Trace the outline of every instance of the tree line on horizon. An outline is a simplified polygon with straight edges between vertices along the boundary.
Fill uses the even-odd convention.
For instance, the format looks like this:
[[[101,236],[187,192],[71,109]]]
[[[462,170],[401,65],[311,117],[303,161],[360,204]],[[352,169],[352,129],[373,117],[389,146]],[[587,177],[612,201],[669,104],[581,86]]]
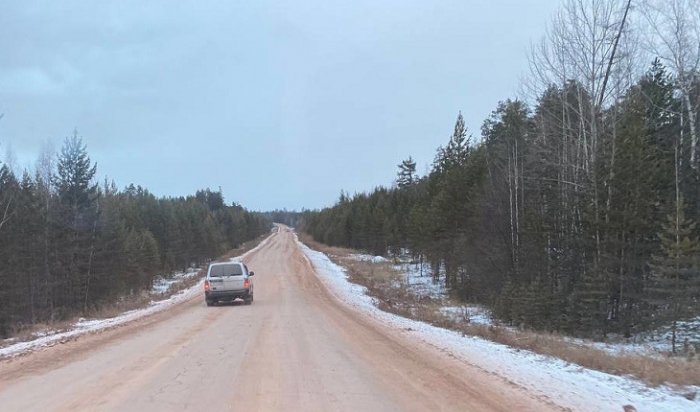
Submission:
[[[537,97],[529,104],[520,100],[503,100],[483,124],[479,141],[468,134],[460,112],[448,143],[438,149],[429,173],[418,177],[412,157],[400,163],[395,185],[349,196],[343,192],[335,206],[305,215],[304,230],[323,243],[361,249],[377,254],[398,256],[407,253],[431,266],[436,280],[444,281],[452,295],[489,306],[501,321],[513,325],[580,336],[603,337],[613,332],[627,336],[671,322],[673,352],[677,350],[677,325],[680,320],[700,314],[700,226],[700,165],[697,129],[700,100],[700,4],[692,0],[648,1],[631,8],[631,1],[566,0],[540,44],[533,47],[531,58],[532,73],[527,82]],[[649,28],[642,34],[638,27],[643,24]]]
[[[277,209],[270,211],[266,212],[262,212],[262,215],[272,222],[282,224],[293,228],[297,228],[301,226],[304,220],[304,216],[309,212],[306,210],[298,211],[283,209]]]
[[[6,164],[0,163],[0,338],[10,336],[27,325],[65,320],[78,315],[84,315],[120,300],[141,294],[149,290],[155,277],[199,265],[269,231],[270,220],[235,203],[226,205],[221,191],[199,190],[193,196],[157,198],[146,189],[132,184],[120,191],[113,182],[95,183],[96,165],[90,160],[86,147],[76,133],[67,139],[58,154],[43,153],[34,172],[26,170],[19,176]]]

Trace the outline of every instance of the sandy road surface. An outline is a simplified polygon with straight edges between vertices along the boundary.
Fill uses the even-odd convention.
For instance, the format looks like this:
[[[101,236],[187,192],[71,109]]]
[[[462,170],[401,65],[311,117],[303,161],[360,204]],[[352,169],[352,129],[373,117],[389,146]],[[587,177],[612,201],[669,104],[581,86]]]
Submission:
[[[539,399],[501,378],[414,342],[399,332],[390,330],[342,305],[327,293],[297,246],[291,233],[284,229],[245,261],[255,273],[256,301],[252,306],[237,305],[206,307],[202,298],[185,303],[165,313],[126,326],[0,363],[0,411],[55,410],[78,410],[163,411],[182,410],[209,411],[228,410],[265,411],[270,410],[299,411],[351,410],[368,411],[393,410],[516,411],[557,409],[552,403]]]

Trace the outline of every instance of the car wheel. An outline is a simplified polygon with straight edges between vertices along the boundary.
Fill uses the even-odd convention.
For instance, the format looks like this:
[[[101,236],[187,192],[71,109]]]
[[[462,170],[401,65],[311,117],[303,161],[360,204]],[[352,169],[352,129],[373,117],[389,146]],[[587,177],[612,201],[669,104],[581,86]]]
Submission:
[[[210,307],[208,306],[213,306],[214,302],[212,301],[207,300],[206,303],[207,306]]]

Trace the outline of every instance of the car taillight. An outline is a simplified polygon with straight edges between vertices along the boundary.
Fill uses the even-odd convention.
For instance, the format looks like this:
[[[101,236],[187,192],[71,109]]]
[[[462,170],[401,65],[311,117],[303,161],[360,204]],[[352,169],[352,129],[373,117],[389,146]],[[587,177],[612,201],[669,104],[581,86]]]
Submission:
[[[205,280],[204,285],[204,289],[205,291],[209,291],[210,289],[210,285],[208,280]]]
[[[250,285],[250,281],[247,279],[245,279],[244,282],[244,288],[249,288]]]

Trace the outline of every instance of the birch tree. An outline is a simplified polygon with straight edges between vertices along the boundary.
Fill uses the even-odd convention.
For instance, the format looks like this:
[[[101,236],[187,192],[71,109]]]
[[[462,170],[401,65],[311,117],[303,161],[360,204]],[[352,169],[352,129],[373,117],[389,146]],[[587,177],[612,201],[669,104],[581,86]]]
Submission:
[[[577,107],[567,107],[577,112],[584,127],[580,138],[583,144],[583,165],[588,171],[595,159],[599,133],[599,119],[600,111],[615,100],[614,92],[621,89],[615,82],[625,78],[614,74],[625,67],[619,64],[626,57],[621,51],[630,49],[626,43],[629,37],[627,22],[631,1],[587,0],[566,0],[561,10],[555,16],[540,43],[531,49],[530,65],[533,82],[539,94],[552,85],[563,87],[572,82],[583,89],[577,91]]]
[[[541,42],[531,50],[530,61],[533,83],[542,92],[554,85],[568,92],[562,94],[560,129],[564,146],[561,182],[564,191],[573,193],[563,198],[578,198],[583,194],[580,189],[590,192],[593,198],[594,234],[596,246],[594,266],[598,267],[601,251],[601,195],[599,191],[596,165],[602,128],[601,119],[603,109],[616,101],[616,92],[625,89],[618,83],[629,77],[620,73],[629,66],[620,63],[625,61],[629,33],[627,24],[631,1],[585,0],[567,0],[552,22]],[[573,214],[577,216],[584,215],[579,202],[575,202]],[[569,98],[570,93],[574,94],[574,100]]]
[[[10,220],[12,213],[12,206],[14,195],[8,183],[12,174],[11,170],[5,165],[0,162],[0,232],[4,225]]]
[[[665,65],[674,72],[677,88],[683,103],[684,110],[682,114],[687,120],[690,136],[690,148],[689,159],[691,167],[697,171],[698,161],[697,157],[698,133],[697,117],[699,100],[698,91],[700,64],[700,0],[647,0],[641,10],[648,28],[645,44],[651,53],[662,60]],[[683,137],[681,133],[681,146],[683,146]]]

